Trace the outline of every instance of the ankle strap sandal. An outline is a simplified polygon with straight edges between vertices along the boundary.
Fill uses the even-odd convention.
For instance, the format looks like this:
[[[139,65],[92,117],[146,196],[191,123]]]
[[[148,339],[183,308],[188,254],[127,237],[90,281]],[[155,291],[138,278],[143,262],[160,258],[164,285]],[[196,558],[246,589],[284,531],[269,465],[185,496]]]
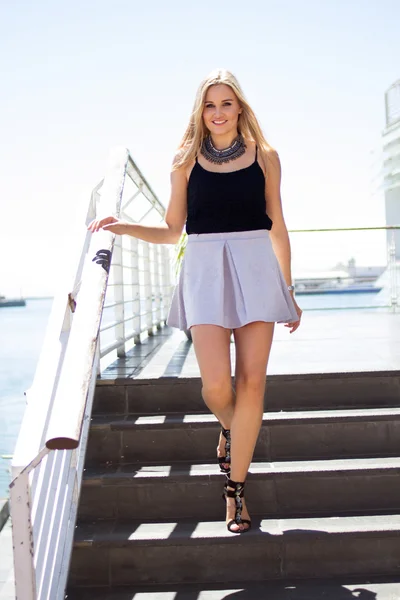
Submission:
[[[225,474],[230,474],[230,467],[231,457],[230,453],[231,445],[231,438],[229,429],[224,429],[221,425],[221,431],[226,440],[225,449],[225,456],[221,457],[218,457],[219,467],[220,465],[220,471]],[[225,468],[224,464],[229,464],[229,466]]]
[[[242,519],[241,515],[243,507],[242,499],[244,494],[244,488],[245,482],[235,482],[230,479],[228,479],[224,487],[224,496],[236,499],[235,500],[235,506],[236,510],[235,514],[235,518],[228,522],[227,525],[228,530],[233,533],[244,533],[250,530],[251,526],[251,521],[246,519]],[[248,527],[242,530],[232,530],[231,528],[233,524],[239,525],[247,523]],[[233,490],[227,489],[229,488],[233,488]]]

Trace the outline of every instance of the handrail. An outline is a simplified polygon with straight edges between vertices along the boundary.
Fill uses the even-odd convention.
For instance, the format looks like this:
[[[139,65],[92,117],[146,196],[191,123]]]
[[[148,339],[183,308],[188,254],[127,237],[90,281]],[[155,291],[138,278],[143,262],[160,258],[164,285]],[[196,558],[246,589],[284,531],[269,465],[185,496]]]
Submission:
[[[396,225],[394,226],[382,226],[360,227],[336,228],[326,228],[304,229],[289,229],[288,232],[291,233],[299,233],[322,232],[326,232],[349,231],[384,230],[400,230],[400,225]]]
[[[10,486],[10,503],[13,531],[16,596],[17,600],[63,600],[71,554],[93,398],[102,358],[108,359],[115,350],[119,356],[125,354],[128,344],[140,343],[142,332],[152,335],[154,326],[159,328],[165,320],[172,291],[170,249],[129,238],[127,252],[121,237],[103,229],[94,235],[86,229],[80,256],[71,259],[54,299],[41,353],[31,388],[26,392],[27,404],[12,463],[12,482]],[[161,219],[166,211],[125,148],[118,148],[111,152],[105,178],[93,189],[86,217],[86,225],[98,215],[114,214],[134,223],[144,219],[143,213],[136,221],[129,213],[138,198],[144,199],[144,214],[155,210]],[[102,324],[103,311],[115,310],[113,322]],[[126,202],[127,187],[125,183],[127,179],[138,189]],[[114,298],[105,302],[108,291],[114,293]],[[133,315],[127,313],[129,305],[133,305]],[[108,340],[110,332],[115,336]],[[141,280],[144,272],[146,281]]]
[[[58,385],[46,440],[46,448],[53,450],[72,449],[78,447],[82,426],[82,422],[93,364],[112,255],[115,235],[107,230],[100,230],[96,236],[92,236],[87,259],[82,276],[82,282],[79,293],[79,301],[74,316],[63,366]],[[128,159],[128,150],[115,152],[111,154],[107,172],[104,181],[100,205],[102,214],[119,213]]]

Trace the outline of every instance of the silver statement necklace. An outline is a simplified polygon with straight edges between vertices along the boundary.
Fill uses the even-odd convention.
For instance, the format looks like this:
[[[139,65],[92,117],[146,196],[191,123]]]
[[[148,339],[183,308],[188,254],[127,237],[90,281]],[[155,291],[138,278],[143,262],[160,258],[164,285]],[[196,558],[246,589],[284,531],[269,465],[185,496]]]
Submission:
[[[209,161],[216,164],[222,164],[237,159],[245,153],[246,145],[243,136],[239,133],[228,148],[220,149],[215,148],[212,142],[211,135],[208,135],[203,141],[201,148],[201,154]]]

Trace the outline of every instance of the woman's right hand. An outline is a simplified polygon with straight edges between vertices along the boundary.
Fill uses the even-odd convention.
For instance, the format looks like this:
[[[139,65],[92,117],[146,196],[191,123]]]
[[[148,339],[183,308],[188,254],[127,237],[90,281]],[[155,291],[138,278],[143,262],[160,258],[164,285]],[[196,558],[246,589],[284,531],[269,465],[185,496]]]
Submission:
[[[296,321],[292,321],[285,324],[285,328],[286,327],[290,328],[290,333],[292,333],[297,330],[300,325],[301,322],[302,310],[298,305],[295,299],[291,293],[292,298],[296,312],[298,316],[298,320]]]
[[[126,232],[126,227],[127,223],[112,216],[94,220],[88,225],[87,229],[93,232],[97,232],[100,229],[106,230],[116,234],[122,234]]]

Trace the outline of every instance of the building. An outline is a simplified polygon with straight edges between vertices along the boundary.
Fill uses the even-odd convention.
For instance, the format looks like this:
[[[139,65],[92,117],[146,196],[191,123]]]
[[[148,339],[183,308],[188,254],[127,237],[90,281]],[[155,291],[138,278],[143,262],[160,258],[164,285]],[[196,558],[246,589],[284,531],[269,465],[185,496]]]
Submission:
[[[385,203],[386,221],[386,225],[400,225],[400,78],[385,92],[385,104],[386,126],[382,133],[383,149],[383,179]],[[396,259],[400,261],[400,230],[393,232],[388,230],[388,243],[394,238],[396,247]]]

